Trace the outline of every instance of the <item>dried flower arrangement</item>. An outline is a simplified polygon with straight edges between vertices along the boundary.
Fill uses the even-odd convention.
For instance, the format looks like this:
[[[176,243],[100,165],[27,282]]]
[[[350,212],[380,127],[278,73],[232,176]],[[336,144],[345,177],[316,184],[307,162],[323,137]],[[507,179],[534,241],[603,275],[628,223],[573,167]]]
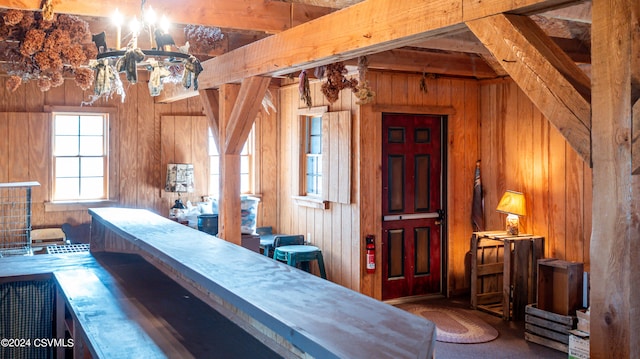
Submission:
[[[40,90],[45,91],[63,84],[65,76],[74,76],[76,83],[82,88],[89,88],[93,81],[93,71],[85,67],[89,59],[96,58],[97,50],[92,40],[87,22],[74,16],[63,14],[55,15],[47,11],[48,21],[41,12],[20,11],[11,9],[3,12],[0,27],[0,56],[3,60],[2,67],[11,76],[6,83],[7,89],[14,92],[21,84],[35,79]]]
[[[219,45],[224,36],[220,28],[214,27],[210,27],[199,25],[186,25],[184,29],[185,41],[190,44],[189,49],[190,53],[195,54],[207,54]]]
[[[310,88],[309,79],[306,70],[303,69],[300,74],[299,77],[299,89],[300,99],[304,101],[306,106],[310,108],[311,106],[312,108],[312,101],[310,93]]]
[[[367,81],[366,76],[368,69],[368,59],[366,56],[362,56],[358,58],[358,62],[359,82],[354,91],[355,95],[358,99],[355,104],[367,104],[372,102],[375,96],[375,92],[371,90],[368,80]]]
[[[423,72],[423,74],[420,80],[420,89],[423,93],[427,93],[428,92],[427,83],[427,79],[435,79],[438,77],[434,74],[428,74]]]
[[[321,89],[324,95],[330,103],[334,103],[338,99],[340,91],[346,88],[350,88],[354,91],[358,84],[358,79],[347,79],[345,76],[347,71],[343,62],[336,63],[327,65],[324,74],[327,78],[326,82],[322,84]]]

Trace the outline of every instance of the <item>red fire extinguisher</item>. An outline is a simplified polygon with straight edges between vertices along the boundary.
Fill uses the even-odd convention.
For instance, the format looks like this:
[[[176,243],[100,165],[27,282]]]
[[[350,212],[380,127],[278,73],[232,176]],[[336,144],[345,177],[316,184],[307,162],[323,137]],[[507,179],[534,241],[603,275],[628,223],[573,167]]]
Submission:
[[[367,273],[374,273],[375,271],[375,245],[374,236],[372,235],[367,235],[366,238],[366,269]]]

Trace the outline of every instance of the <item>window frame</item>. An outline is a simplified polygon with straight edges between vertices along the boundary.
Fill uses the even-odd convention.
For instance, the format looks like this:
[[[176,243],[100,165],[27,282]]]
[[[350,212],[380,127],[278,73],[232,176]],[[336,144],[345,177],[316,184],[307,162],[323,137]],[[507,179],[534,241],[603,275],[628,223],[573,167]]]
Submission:
[[[52,121],[52,191],[51,201],[55,202],[84,202],[103,201],[109,199],[109,177],[108,173],[109,165],[109,138],[108,134],[109,122],[109,114],[104,112],[86,112],[56,111],[51,113]],[[55,198],[57,190],[56,190],[58,175],[57,161],[60,158],[77,158],[81,162],[83,158],[98,158],[102,159],[102,197],[84,199],[80,196],[73,198]],[[61,136],[56,133],[56,122],[59,116],[70,116],[77,117],[80,123],[83,116],[102,117],[102,123],[102,151],[101,155],[84,155],[80,153],[76,155],[56,155],[57,138]],[[84,135],[81,133],[81,127],[78,127],[78,133],[69,136],[75,138],[79,143]],[[78,176],[72,178],[77,178],[80,183],[83,178],[87,178],[92,176],[84,176],[80,173],[81,169],[79,168]]]
[[[328,106],[317,106],[319,107],[314,107],[298,109],[297,118],[300,129],[299,130],[299,142],[300,144],[298,158],[299,163],[298,186],[298,195],[293,195],[293,201],[300,206],[319,209],[329,209],[329,202],[323,199],[322,196],[306,195],[306,119],[310,117],[322,117],[329,110]],[[321,182],[325,180],[322,178]],[[325,185],[321,183],[323,187]]]
[[[322,198],[323,194],[323,169],[322,132],[322,115],[316,115],[306,115],[301,117],[304,119],[304,139],[304,148],[302,164],[303,168],[302,171],[304,174],[301,185],[301,191],[303,195],[309,197]],[[320,138],[319,144],[320,148],[320,153],[311,153],[312,149],[312,141],[314,136],[319,136]],[[319,119],[320,123],[320,133],[316,134],[312,133],[313,121],[315,119]],[[310,158],[314,158],[318,161],[317,170],[310,170],[308,164]],[[317,191],[314,192],[310,190],[308,184],[311,179],[316,185]]]
[[[112,128],[117,122],[117,109],[112,107],[94,107],[58,106],[45,106],[44,111],[49,114],[50,133],[49,156],[49,188],[47,196],[48,200],[44,203],[46,212],[75,211],[86,210],[92,207],[100,207],[111,206],[117,203],[118,194],[116,190],[118,185],[118,180],[112,176],[112,170],[113,166],[118,166],[113,162],[117,160],[117,154],[113,150],[118,148],[113,143],[114,139],[110,135]],[[106,116],[104,139],[106,162],[104,176],[105,174],[106,199],[70,200],[54,200],[55,172],[55,155],[54,151],[55,135],[54,125],[55,121],[54,115],[59,113],[84,114],[100,114]]]
[[[242,182],[241,185],[241,194],[255,194],[255,165],[256,161],[255,144],[256,138],[255,134],[256,128],[254,123],[240,154],[241,170],[240,176],[247,175],[248,187],[246,191],[242,191]],[[213,198],[219,198],[219,179],[215,185],[212,177],[217,176],[220,178],[220,168],[219,170],[220,159],[219,148],[217,148],[216,143],[210,128],[209,127],[208,140],[208,157],[209,161],[208,194]],[[246,158],[248,162],[248,173],[242,173],[242,159]],[[218,168],[212,165],[212,157],[218,157]],[[211,154],[211,149],[215,149],[216,154]],[[217,190],[214,193],[214,185],[218,186]],[[217,174],[212,173],[216,169]]]

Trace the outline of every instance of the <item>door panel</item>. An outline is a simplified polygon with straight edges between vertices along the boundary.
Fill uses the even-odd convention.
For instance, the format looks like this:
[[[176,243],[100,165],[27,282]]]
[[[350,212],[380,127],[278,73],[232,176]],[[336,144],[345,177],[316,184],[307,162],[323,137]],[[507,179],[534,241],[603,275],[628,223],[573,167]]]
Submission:
[[[442,165],[441,134],[442,118],[438,116],[387,114],[383,114],[383,213],[384,217],[382,243],[383,284],[382,289],[383,299],[389,299],[398,297],[440,292],[441,278],[441,260],[440,255],[441,237],[438,212],[441,208],[441,183]]]

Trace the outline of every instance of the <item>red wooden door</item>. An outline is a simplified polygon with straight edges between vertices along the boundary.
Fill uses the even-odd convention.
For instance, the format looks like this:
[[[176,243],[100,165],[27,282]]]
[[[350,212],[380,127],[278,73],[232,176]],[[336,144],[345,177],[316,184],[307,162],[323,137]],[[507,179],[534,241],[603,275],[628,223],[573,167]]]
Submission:
[[[383,202],[382,267],[383,272],[382,299],[386,299],[441,292],[441,230],[440,221],[442,190],[442,152],[441,148],[442,126],[442,118],[438,116],[400,114],[383,114],[383,163],[382,167],[383,179]]]

